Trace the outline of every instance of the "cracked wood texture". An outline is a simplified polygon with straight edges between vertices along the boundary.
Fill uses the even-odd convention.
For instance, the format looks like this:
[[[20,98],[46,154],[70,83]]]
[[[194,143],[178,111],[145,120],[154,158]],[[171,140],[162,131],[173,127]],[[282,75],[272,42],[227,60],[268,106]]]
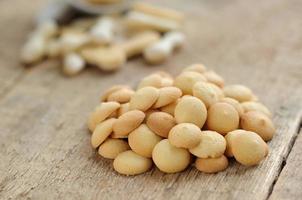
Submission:
[[[33,26],[33,16],[45,2],[37,0],[0,0],[0,7],[0,84],[0,199],[184,199],[298,199],[302,197],[298,187],[302,183],[299,167],[301,150],[301,135],[295,144],[293,152],[290,153],[300,126],[302,113],[302,28],[301,24],[302,2],[298,0],[269,0],[257,1],[221,0],[217,1],[201,0],[190,1],[180,0],[155,0],[159,4],[183,10],[186,16],[185,30],[188,36],[188,42],[184,49],[161,66],[147,67],[139,57],[132,60],[115,74],[102,73],[95,69],[89,69],[75,78],[67,78],[62,75],[59,68],[60,63],[56,61],[48,61],[31,68],[24,69],[18,62],[19,49]],[[270,148],[269,156],[258,167],[246,168],[232,161],[226,171],[213,175],[204,174],[191,167],[182,173],[172,174],[165,174],[156,169],[138,176],[128,177],[117,174],[112,168],[112,161],[100,158],[90,146],[90,135],[87,130],[86,123],[88,114],[98,103],[99,94],[106,88],[114,84],[128,83],[133,86],[144,76],[156,70],[164,70],[176,75],[183,67],[196,62],[202,62],[225,77],[227,83],[241,83],[249,86],[274,113],[274,121],[278,132],[269,144]],[[283,165],[289,153],[289,160],[283,169]]]
[[[299,135],[298,135],[290,154],[285,162],[286,163],[279,177],[278,178],[274,188],[271,197],[270,195],[270,200],[276,200],[280,199],[284,200],[289,199],[301,199],[302,195],[301,187],[302,179],[301,167],[302,163],[302,156],[301,158],[302,150],[302,129],[300,129]]]

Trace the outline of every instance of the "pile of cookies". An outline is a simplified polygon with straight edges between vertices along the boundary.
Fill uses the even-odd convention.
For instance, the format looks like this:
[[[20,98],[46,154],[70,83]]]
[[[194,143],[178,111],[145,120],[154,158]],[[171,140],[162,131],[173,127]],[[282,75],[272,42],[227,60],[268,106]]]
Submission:
[[[157,64],[163,62],[167,59],[178,49],[184,45],[185,41],[185,36],[181,31],[184,18],[183,14],[174,10],[158,7],[143,3],[136,3],[129,12],[124,15],[105,16],[86,18],[78,18],[68,25],[59,26],[56,21],[49,19],[38,25],[35,31],[30,35],[21,52],[21,59],[24,64],[33,64],[40,61],[45,58],[57,58],[62,60],[63,72],[67,75],[75,75],[79,73],[88,65],[96,66],[104,71],[115,71],[124,65],[127,60],[138,55],[142,55],[149,64]]]
[[[236,161],[245,166],[251,166],[259,164],[268,154],[268,146],[266,142],[272,139],[275,129],[271,119],[271,113],[258,99],[248,87],[241,85],[225,85],[223,78],[213,71],[209,70],[202,64],[194,64],[186,68],[175,78],[164,72],[157,72],[142,79],[135,90],[125,85],[116,85],[105,91],[100,100],[101,102],[91,114],[88,121],[88,128],[92,132],[91,143],[93,148],[98,149],[98,153],[105,158],[114,159],[113,166],[116,171],[125,175],[135,175],[148,171],[154,163],[158,169],[166,173],[173,173],[186,169],[192,162],[198,170],[207,173],[215,173],[228,168],[228,159],[234,157]]]

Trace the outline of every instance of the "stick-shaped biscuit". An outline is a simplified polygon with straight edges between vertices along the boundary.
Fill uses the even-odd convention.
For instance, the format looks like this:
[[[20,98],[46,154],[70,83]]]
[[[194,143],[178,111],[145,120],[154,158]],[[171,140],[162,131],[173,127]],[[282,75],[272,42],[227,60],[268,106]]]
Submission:
[[[109,4],[114,3],[118,3],[122,0],[86,0],[90,3],[97,4]]]
[[[81,50],[81,54],[86,62],[97,66],[101,69],[107,71],[112,71],[117,69],[123,65],[126,61],[126,57],[125,52],[121,49],[117,47],[113,46],[114,47],[106,47],[88,48]]]
[[[146,31],[148,32],[143,32],[138,34],[118,46],[126,53],[127,58],[141,54],[145,48],[146,48],[150,45],[156,42],[160,39],[160,37],[159,33],[151,31]]]
[[[63,54],[77,50],[87,44],[91,41],[91,39],[89,35],[85,33],[80,31],[72,30],[69,29],[64,31],[63,32],[60,38],[61,52]]]
[[[139,12],[135,11],[132,11],[127,14],[125,21],[126,19],[126,25],[127,25],[129,29],[138,30],[143,30],[147,29],[154,30],[162,32],[164,32],[181,29],[180,28],[181,24],[179,22],[165,18],[160,17]]]
[[[183,13],[180,12],[172,9],[155,6],[146,3],[140,2],[138,2],[134,4],[133,9],[135,11],[141,12],[147,14],[165,18],[181,22],[184,20],[184,16]]]
[[[51,21],[46,21],[39,25],[35,31],[29,36],[29,38],[23,47],[21,51],[21,61],[26,64],[31,64],[36,62],[40,60],[45,56],[47,49],[47,41],[52,37],[58,32],[58,26],[55,21],[49,20]]]

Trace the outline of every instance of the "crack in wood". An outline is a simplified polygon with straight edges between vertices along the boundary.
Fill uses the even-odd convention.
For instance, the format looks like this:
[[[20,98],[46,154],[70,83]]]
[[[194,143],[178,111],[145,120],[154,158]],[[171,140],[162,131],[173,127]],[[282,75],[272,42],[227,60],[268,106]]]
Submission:
[[[25,72],[20,73],[17,77],[12,80],[11,79],[11,84],[7,84],[9,85],[5,87],[1,90],[3,91],[0,91],[0,101],[11,91],[21,82],[26,75],[27,74],[25,70],[23,71]]]
[[[268,200],[271,196],[274,190],[274,188],[283,170],[286,165],[287,160],[294,146],[299,134],[301,133],[302,129],[302,111],[301,111],[298,124],[294,135],[292,138],[292,139],[289,144],[289,148],[288,151],[284,157],[283,155],[283,158],[279,168],[278,173],[276,176],[269,189],[269,192],[266,198],[266,200]]]

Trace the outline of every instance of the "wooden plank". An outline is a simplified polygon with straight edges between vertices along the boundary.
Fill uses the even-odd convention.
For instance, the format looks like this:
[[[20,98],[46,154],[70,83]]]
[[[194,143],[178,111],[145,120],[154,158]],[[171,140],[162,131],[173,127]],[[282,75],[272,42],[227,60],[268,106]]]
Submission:
[[[132,60],[116,74],[104,74],[92,68],[79,76],[72,79],[64,78],[56,67],[57,63],[46,63],[29,71],[12,90],[0,100],[0,199],[7,199],[131,199],[266,199],[282,165],[283,157],[287,155],[300,123],[302,106],[301,57],[297,51],[302,47],[300,19],[299,1],[267,0],[259,2],[249,1],[193,1],[189,4],[184,0],[159,2],[165,5],[180,8],[186,12],[188,20],[186,26],[189,41],[185,49],[162,66],[145,67],[141,59]],[[233,162],[227,170],[215,175],[207,175],[199,172],[192,167],[184,172],[175,174],[164,174],[155,169],[145,174],[133,177],[121,176],[113,171],[111,161],[100,158],[90,147],[90,136],[86,128],[87,115],[97,103],[99,93],[112,84],[125,83],[133,85],[142,77],[155,70],[166,70],[176,75],[182,67],[197,61],[202,61],[225,77],[228,83],[243,83],[252,88],[274,113],[274,121],[277,127],[277,134],[270,144],[270,156],[257,167],[245,168]],[[11,26],[17,33],[18,27]]]
[[[272,200],[282,199],[285,200],[296,199],[300,199],[302,196],[301,186],[302,180],[302,174],[301,169],[302,161],[301,157],[302,151],[302,129],[301,129],[299,134],[288,157],[285,161],[285,165],[280,175],[277,180],[276,184],[275,184],[271,195],[269,199]]]
[[[0,58],[0,98],[12,89],[15,85],[19,83],[25,73],[25,69],[19,64],[19,57],[20,49],[27,36],[29,32],[32,28],[32,20],[35,14],[44,1],[32,0],[30,4],[26,1],[18,0],[8,1],[2,0],[4,1],[0,1],[0,11],[1,15],[0,22],[1,27]],[[36,6],[28,6],[31,4]]]

